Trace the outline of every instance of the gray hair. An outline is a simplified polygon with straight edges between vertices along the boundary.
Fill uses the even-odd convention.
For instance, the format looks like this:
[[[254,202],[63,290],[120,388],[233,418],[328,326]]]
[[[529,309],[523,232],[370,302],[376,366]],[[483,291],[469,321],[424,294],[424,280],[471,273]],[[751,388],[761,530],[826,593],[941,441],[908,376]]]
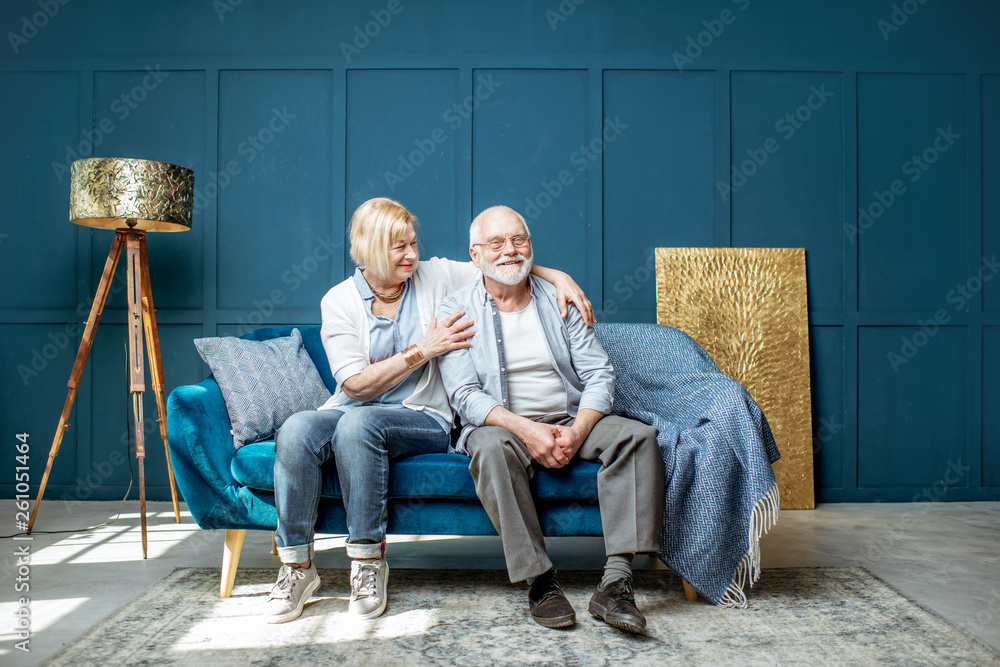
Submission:
[[[470,228],[470,249],[476,244],[483,242],[481,236],[481,228],[483,219],[494,213],[501,212],[507,212],[512,214],[518,218],[524,227],[526,233],[530,236],[530,231],[527,223],[524,217],[514,209],[504,205],[495,205],[485,209],[476,216],[472,222]]]

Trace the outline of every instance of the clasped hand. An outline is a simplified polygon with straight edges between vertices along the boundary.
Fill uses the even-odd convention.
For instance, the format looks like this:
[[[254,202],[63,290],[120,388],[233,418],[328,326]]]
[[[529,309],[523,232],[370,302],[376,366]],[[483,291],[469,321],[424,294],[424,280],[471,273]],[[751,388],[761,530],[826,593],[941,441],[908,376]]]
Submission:
[[[522,436],[522,439],[533,459],[545,467],[550,468],[561,468],[568,464],[580,447],[583,440],[577,430],[570,426],[533,422]]]

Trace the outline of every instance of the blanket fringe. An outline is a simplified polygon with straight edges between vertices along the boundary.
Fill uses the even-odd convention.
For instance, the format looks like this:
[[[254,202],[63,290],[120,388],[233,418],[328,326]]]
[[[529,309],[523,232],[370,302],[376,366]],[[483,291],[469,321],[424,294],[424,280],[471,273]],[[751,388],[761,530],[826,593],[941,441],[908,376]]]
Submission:
[[[780,515],[780,500],[778,486],[776,482],[768,492],[753,508],[749,527],[749,549],[736,568],[732,580],[720,600],[718,606],[747,608],[747,599],[744,589],[748,584],[751,588],[760,577],[760,557],[759,540],[777,521]]]

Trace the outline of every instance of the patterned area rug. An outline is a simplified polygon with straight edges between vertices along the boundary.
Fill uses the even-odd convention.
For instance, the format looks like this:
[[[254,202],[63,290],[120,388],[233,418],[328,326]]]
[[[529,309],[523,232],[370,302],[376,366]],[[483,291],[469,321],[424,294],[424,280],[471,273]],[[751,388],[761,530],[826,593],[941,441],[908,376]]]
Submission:
[[[576,626],[565,630],[544,629],[527,616],[526,587],[509,583],[502,571],[393,570],[390,575],[390,604],[384,616],[364,622],[346,615],[347,570],[320,570],[323,585],[298,620],[276,626],[265,623],[258,614],[276,575],[276,569],[240,569],[232,598],[218,599],[219,569],[180,567],[136,599],[120,608],[50,660],[51,665],[101,664],[236,665],[306,664],[411,665],[579,664],[584,665],[651,664],[764,664],[787,663],[830,664],[1000,664],[1000,653],[948,621],[910,600],[864,568],[767,569],[749,596],[749,609],[726,609],[684,600],[680,579],[665,571],[636,572],[637,603],[648,619],[648,636],[638,637],[617,630],[589,616],[587,606],[598,572],[561,572],[560,580],[579,617]]]

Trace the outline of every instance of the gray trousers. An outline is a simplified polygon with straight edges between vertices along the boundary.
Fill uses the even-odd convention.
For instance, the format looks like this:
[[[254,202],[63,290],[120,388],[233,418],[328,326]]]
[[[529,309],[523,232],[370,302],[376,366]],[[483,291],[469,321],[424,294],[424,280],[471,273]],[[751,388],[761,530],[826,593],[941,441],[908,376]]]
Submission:
[[[607,555],[658,552],[664,506],[664,467],[656,439],[657,429],[651,426],[615,415],[609,415],[599,420],[575,456],[584,460],[599,461],[602,465],[598,473],[598,494]],[[470,470],[475,481],[477,494],[502,540],[510,581],[517,582],[544,573],[551,567],[530,487],[530,480],[537,465],[520,439],[507,429],[493,426],[483,426],[472,430],[465,445],[472,457]]]

